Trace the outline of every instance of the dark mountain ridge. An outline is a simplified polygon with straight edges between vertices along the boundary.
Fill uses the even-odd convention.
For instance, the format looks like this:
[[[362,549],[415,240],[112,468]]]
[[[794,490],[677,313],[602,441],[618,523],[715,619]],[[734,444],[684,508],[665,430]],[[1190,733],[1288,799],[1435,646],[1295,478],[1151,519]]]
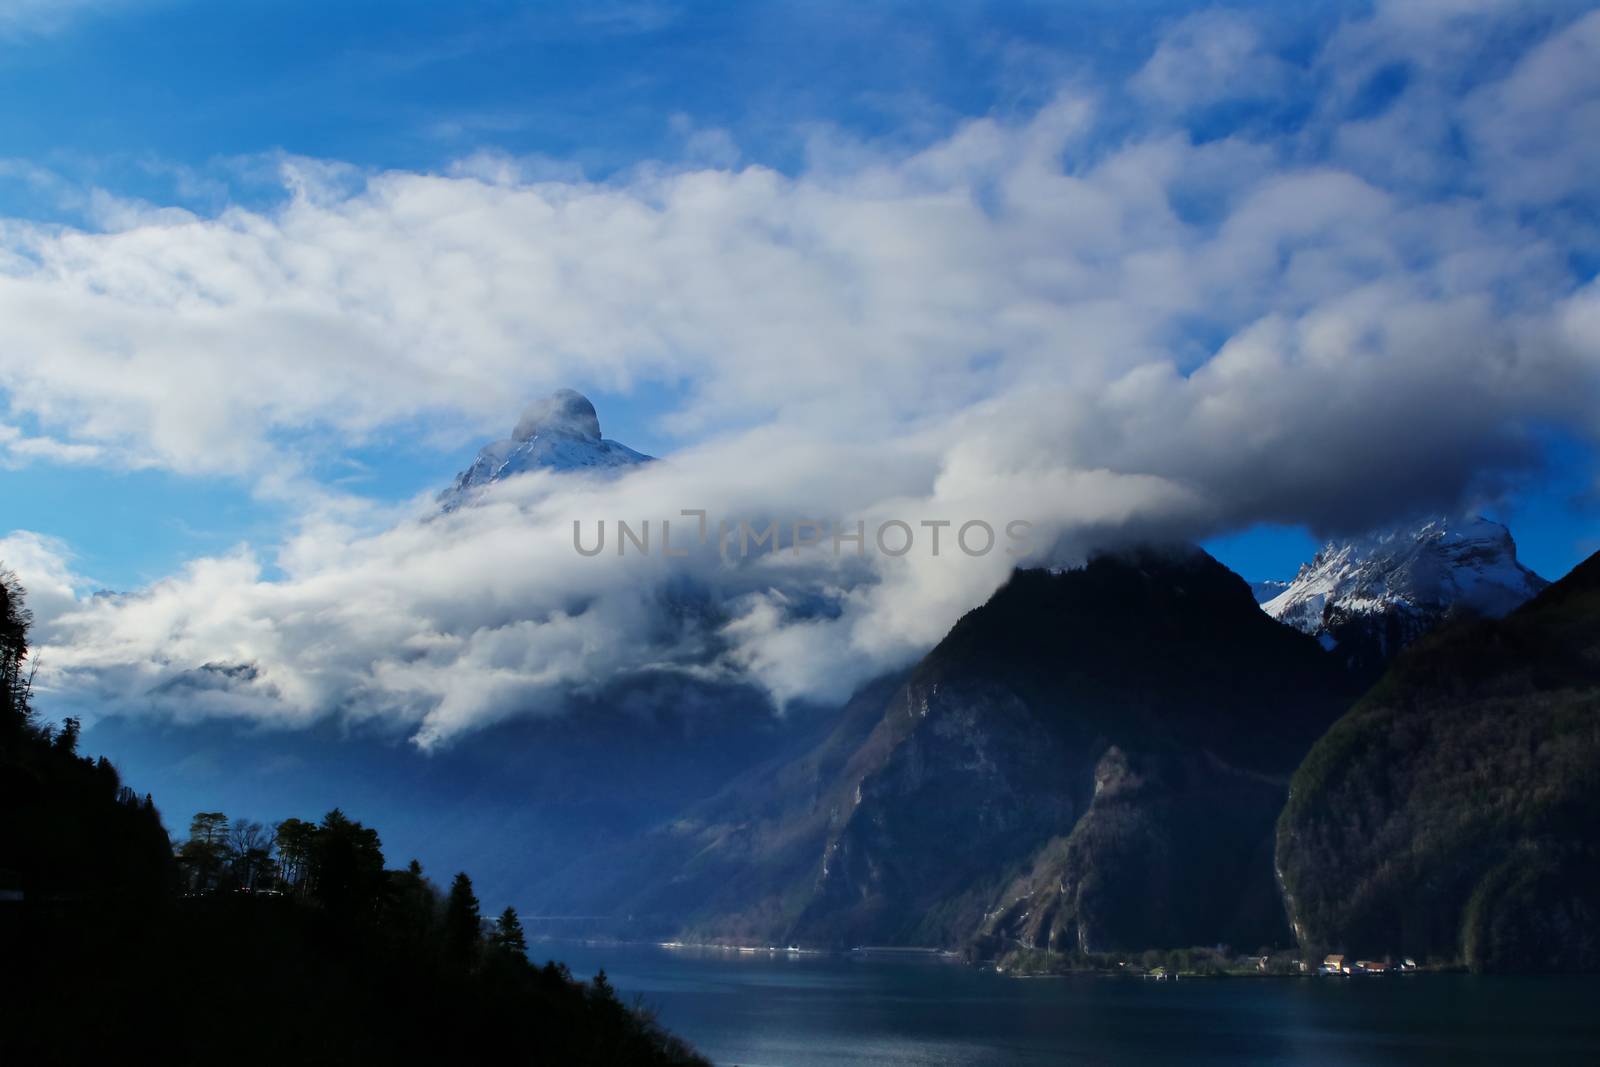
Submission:
[[[1290,770],[1352,696],[1345,674],[1311,639],[1263,615],[1246,583],[1198,549],[1183,547],[1105,553],[1074,571],[1019,571],[989,602],[965,616],[915,669],[858,693],[830,737],[800,758],[760,768],[625,849],[633,863],[609,853],[595,866],[628,872],[596,886],[581,868],[545,887],[550,908],[588,906],[634,917],[631,933],[773,943],[970,945],[994,955],[1018,944],[1064,951],[1288,937],[1271,878],[1271,830]]]

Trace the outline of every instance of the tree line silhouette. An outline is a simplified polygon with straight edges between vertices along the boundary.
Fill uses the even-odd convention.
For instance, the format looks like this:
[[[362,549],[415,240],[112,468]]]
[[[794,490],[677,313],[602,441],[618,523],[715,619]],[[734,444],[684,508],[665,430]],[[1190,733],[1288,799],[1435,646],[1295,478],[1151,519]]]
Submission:
[[[703,1064],[689,1046],[664,1030],[642,1005],[623,1005],[603,972],[585,983],[559,963],[531,964],[521,922],[512,907],[486,923],[466,872],[441,892],[414,859],[404,869],[387,868],[378,831],[336,809],[315,823],[290,817],[272,826],[215,812],[197,813],[175,851],[152,797],[126,787],[110,761],[78,754],[80,723],[69,717],[57,728],[39,721],[33,710],[25,591],[12,574],[0,567],[0,945],[7,1011],[0,1019],[0,1063],[198,1062],[269,1063],[480,1062],[575,1064]]]
[[[458,967],[470,967],[497,953],[524,958],[528,945],[518,914],[510,905],[492,923],[484,920],[468,874],[457,872],[446,895],[424,876],[420,862],[413,859],[404,870],[385,870],[379,833],[334,808],[317,824],[291,817],[270,827],[248,819],[231,819],[221,812],[198,812],[191,821],[188,839],[175,850],[179,891],[187,899],[230,893],[291,898],[315,905],[326,915],[345,924],[380,921],[415,934],[432,934],[438,954]]]

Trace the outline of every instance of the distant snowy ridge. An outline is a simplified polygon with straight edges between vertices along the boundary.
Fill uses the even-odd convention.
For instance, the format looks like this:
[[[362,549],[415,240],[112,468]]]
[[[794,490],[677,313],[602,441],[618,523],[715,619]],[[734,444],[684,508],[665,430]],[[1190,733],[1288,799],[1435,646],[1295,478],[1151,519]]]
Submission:
[[[1288,581],[1278,580],[1264,580],[1250,583],[1253,596],[1258,604],[1264,604],[1273,599],[1288,589],[1292,583]]]
[[[1477,516],[1454,520],[1434,515],[1420,522],[1342,542],[1328,542],[1284,590],[1261,605],[1268,614],[1317,638],[1330,649],[1360,642],[1369,646],[1360,653],[1385,659],[1453,613],[1462,609],[1492,617],[1504,616],[1550,584],[1518,561],[1514,542],[1506,526]]]
[[[532,470],[605,472],[618,470],[651,461],[651,457],[612,440],[602,438],[596,409],[586,397],[572,389],[562,389],[527,408],[509,438],[485,445],[472,465],[465,469],[438,498],[441,510],[448,512],[475,501],[492,483]]]

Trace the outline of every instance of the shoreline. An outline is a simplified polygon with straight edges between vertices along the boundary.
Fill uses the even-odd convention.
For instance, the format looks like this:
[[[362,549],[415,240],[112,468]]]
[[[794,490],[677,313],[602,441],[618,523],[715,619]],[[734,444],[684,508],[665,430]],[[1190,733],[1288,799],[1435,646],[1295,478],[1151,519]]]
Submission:
[[[835,949],[766,945],[743,945],[712,942],[639,940],[610,937],[577,937],[543,936],[530,939],[532,944],[575,944],[590,947],[656,948],[675,953],[713,954],[739,957],[830,958],[890,961],[895,959],[943,964],[958,964],[979,971],[989,971],[1007,979],[1024,980],[1090,978],[1109,978],[1155,982],[1207,980],[1353,980],[1471,973],[1463,964],[1429,965],[1407,970],[1354,974],[1324,974],[1317,971],[1265,971],[1242,969],[1211,971],[1182,971],[1166,974],[1126,967],[1088,967],[1059,970],[1004,967],[996,960],[970,962],[957,950],[909,946],[859,946],[849,949]],[[1526,975],[1530,977],[1558,977],[1558,972]]]
[[[850,949],[829,949],[794,946],[742,945],[716,942],[662,941],[603,937],[553,936],[547,935],[530,938],[531,944],[562,943],[590,946],[650,947],[673,951],[717,953],[727,955],[789,957],[834,957],[923,959],[942,962],[964,962],[959,952],[936,948],[893,946],[860,946]]]

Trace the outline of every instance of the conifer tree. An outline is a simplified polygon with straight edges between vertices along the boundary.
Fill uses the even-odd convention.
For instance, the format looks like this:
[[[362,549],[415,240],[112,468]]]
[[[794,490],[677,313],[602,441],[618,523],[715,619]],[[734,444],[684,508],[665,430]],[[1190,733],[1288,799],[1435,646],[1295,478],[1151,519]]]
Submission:
[[[455,875],[447,900],[445,923],[446,950],[451,961],[459,965],[470,966],[476,955],[481,933],[481,919],[479,903],[474,894],[472,884],[465,872]]]
[[[494,941],[497,947],[518,955],[526,955],[527,945],[525,934],[519,918],[514,908],[507,906],[495,923]]]

